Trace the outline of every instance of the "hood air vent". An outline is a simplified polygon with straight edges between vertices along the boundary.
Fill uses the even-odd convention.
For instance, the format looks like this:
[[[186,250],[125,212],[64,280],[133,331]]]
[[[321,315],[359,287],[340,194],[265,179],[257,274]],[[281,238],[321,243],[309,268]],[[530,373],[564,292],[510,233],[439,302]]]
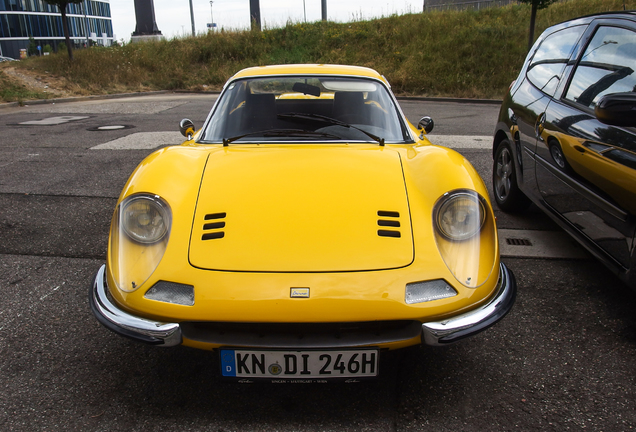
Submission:
[[[223,228],[224,228],[226,224],[224,220],[226,216],[225,212],[221,213],[217,213],[209,214],[205,215],[204,219],[206,222],[204,223],[203,230],[202,240],[207,240],[218,239],[223,238],[225,234],[224,231],[218,231]]]
[[[395,228],[400,228],[401,225],[399,219],[399,212],[391,211],[378,211],[377,214],[381,219],[378,220],[378,226],[382,227]],[[399,230],[387,229],[378,229],[378,235],[383,237],[401,238],[401,233]]]

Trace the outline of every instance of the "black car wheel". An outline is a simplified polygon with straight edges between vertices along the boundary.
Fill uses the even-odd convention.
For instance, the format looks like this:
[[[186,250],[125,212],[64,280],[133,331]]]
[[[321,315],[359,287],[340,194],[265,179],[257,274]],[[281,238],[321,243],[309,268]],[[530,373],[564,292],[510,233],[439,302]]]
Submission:
[[[551,156],[558,168],[567,173],[571,173],[571,169],[563,152],[559,143],[555,140],[551,140],[549,144],[549,149]]]
[[[511,147],[509,141],[505,140],[499,144],[496,151],[493,169],[493,186],[495,199],[500,209],[507,212],[519,212],[527,209],[531,202],[518,187],[516,175],[516,170]]]

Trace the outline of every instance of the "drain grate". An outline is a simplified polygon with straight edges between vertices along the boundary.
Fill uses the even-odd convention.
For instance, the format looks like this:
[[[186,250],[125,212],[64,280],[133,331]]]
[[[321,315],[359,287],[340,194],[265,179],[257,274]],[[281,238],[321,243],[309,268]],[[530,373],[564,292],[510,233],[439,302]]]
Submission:
[[[524,238],[506,238],[506,242],[508,245],[517,246],[532,246],[532,242],[528,239]]]

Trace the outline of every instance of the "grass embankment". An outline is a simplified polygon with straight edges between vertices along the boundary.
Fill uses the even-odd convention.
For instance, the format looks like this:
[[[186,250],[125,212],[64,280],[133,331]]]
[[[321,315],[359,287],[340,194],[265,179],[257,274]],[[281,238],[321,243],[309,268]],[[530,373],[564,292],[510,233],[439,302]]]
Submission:
[[[66,89],[76,94],[97,94],[152,90],[219,90],[228,77],[244,67],[271,64],[310,63],[352,64],[371,67],[388,77],[396,94],[482,98],[498,98],[502,96],[517,73],[526,55],[530,7],[526,5],[511,5],[501,8],[483,9],[479,11],[437,11],[342,24],[330,22],[299,23],[260,32],[242,31],[222,31],[201,36],[106,48],[92,48],[75,51],[75,61],[70,64],[65,53],[21,61],[21,67],[66,78]],[[605,11],[636,8],[636,0],[568,0],[538,12],[535,34],[539,35],[548,26],[577,16]]]
[[[15,101],[21,102],[28,99],[43,99],[48,97],[47,93],[29,90],[24,86],[16,83],[16,81],[10,78],[2,71],[0,71],[0,101],[10,102]]]

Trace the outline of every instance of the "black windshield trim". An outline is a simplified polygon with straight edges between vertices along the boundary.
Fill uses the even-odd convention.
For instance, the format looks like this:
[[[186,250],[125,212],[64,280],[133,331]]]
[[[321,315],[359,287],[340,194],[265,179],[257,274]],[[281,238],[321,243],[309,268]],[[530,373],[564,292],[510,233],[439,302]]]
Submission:
[[[323,132],[310,131],[299,129],[268,129],[268,130],[252,132],[233,137],[223,139],[222,141],[224,146],[226,146],[233,142],[245,137],[251,136],[272,137],[282,136],[297,137],[303,136],[312,137],[318,136],[325,137],[332,137],[336,140],[341,140],[341,138],[335,135]]]

